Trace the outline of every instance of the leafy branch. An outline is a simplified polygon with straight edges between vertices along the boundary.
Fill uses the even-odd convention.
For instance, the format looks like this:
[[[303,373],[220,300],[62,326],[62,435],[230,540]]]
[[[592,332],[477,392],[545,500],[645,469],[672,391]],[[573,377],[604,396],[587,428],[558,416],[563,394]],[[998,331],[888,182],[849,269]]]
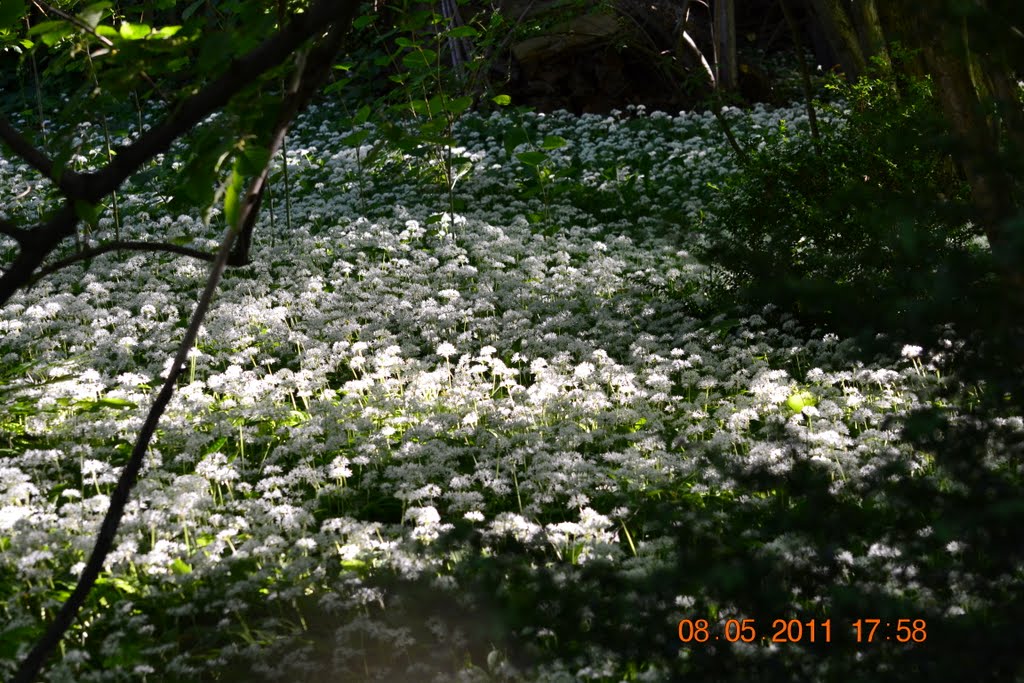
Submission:
[[[19,241],[21,249],[14,263],[0,277],[0,305],[6,303],[17,290],[31,282],[34,274],[61,242],[74,234],[79,219],[74,209],[76,201],[94,205],[115,190],[152,158],[167,151],[173,142],[249,87],[260,76],[283,63],[309,40],[355,11],[355,0],[339,2],[319,0],[302,13],[292,16],[288,24],[243,56],[232,60],[222,74],[190,97],[163,123],[143,133],[133,144],[117,149],[113,159],[100,170],[83,174],[66,168],[61,173],[46,155],[30,143],[4,119],[0,119],[0,137],[17,155],[57,184],[66,199],[62,208],[46,223],[28,230],[33,236]]]

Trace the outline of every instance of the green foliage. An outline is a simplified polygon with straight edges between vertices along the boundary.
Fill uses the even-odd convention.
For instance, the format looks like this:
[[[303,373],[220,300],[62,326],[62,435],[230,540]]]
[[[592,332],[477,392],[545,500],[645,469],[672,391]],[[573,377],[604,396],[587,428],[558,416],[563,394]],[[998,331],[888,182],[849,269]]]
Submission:
[[[808,136],[791,133],[784,122],[755,149],[741,171],[725,183],[710,211],[714,217],[703,257],[717,265],[742,299],[759,303],[774,302],[797,312],[853,325],[902,319],[915,312],[913,302],[928,302],[946,295],[971,269],[968,249],[973,233],[962,209],[966,191],[946,153],[941,116],[927,81],[890,82],[879,78],[864,78],[852,85],[835,82],[830,85],[839,104],[824,107],[826,124],[817,150]]]

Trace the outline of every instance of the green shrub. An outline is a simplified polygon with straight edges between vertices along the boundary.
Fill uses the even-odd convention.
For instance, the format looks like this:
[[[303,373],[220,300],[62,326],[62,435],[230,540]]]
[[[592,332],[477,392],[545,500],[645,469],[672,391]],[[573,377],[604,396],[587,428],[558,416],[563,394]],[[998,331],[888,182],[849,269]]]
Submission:
[[[748,160],[724,186],[713,206],[704,256],[732,286],[730,290],[746,302],[777,304],[799,313],[858,326],[880,322],[896,322],[935,307],[936,302],[957,289],[975,270],[968,247],[975,236],[964,214],[965,187],[945,147],[942,117],[926,80],[892,82],[877,78],[864,78],[855,84],[831,83],[838,104],[823,106],[821,141],[816,146],[807,134],[791,134],[784,122],[750,153]]]

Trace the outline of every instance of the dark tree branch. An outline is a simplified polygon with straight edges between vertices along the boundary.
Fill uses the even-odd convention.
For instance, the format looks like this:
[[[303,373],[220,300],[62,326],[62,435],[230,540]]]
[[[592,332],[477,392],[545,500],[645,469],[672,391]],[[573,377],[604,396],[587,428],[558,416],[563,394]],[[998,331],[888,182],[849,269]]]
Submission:
[[[0,235],[5,235],[12,238],[21,245],[25,243],[25,241],[29,239],[29,232],[19,228],[9,221],[0,219]]]
[[[0,276],[0,305],[6,303],[20,287],[30,282],[33,274],[39,267],[47,256],[65,239],[73,235],[78,220],[71,200],[67,200],[52,218],[46,223],[31,229],[16,229],[20,238],[13,236],[19,243],[20,248],[18,255],[10,266]],[[10,230],[5,230],[5,234],[11,235]]]
[[[189,351],[194,344],[221,277],[226,267],[233,244],[245,225],[251,224],[253,214],[257,209],[273,157],[282,144],[290,124],[296,114],[304,108],[329,74],[330,63],[340,47],[357,9],[356,1],[341,3],[344,11],[333,18],[334,23],[326,37],[311,52],[286,100],[268,148],[270,153],[262,171],[251,183],[234,226],[230,226],[218,250],[205,287],[162,387],[141,429],[130,457],[117,482],[93,549],[73,591],[61,607],[53,622],[21,663],[11,683],[30,683],[37,679],[46,660],[57,646],[83,606],[103,567],[106,558],[111,550],[132,489],[140,473],[150,441],[155,433],[159,420],[170,401],[179,375],[186,362]]]
[[[16,154],[33,168],[46,177],[52,179],[54,163],[44,153],[33,145],[16,129],[12,126],[6,117],[0,115],[0,137]]]
[[[284,145],[287,130],[297,114],[307,105],[321,85],[327,79],[333,59],[339,50],[346,31],[338,33],[337,26],[324,39],[313,47],[307,55],[299,55],[296,71],[278,115],[273,136],[273,154]],[[260,177],[254,182],[255,193],[251,199],[253,203],[228,265],[239,266],[248,264],[254,226],[257,218],[270,167],[269,162]]]
[[[173,244],[141,241],[115,241],[101,244],[95,247],[88,248],[73,255],[50,264],[38,271],[31,281],[35,282],[46,276],[73,264],[90,259],[103,254],[118,251],[167,252],[183,255],[210,262],[215,259],[215,255],[188,247]]]

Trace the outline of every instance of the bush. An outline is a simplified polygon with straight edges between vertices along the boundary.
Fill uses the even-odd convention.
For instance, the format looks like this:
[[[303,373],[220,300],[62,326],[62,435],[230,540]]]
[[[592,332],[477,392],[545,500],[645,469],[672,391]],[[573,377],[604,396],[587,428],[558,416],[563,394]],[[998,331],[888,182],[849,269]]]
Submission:
[[[839,104],[824,106],[820,144],[816,146],[806,134],[791,135],[784,122],[755,148],[739,172],[726,183],[711,209],[708,239],[703,255],[745,303],[775,303],[798,313],[833,322],[858,325],[901,320],[926,314],[942,299],[946,299],[977,271],[969,245],[976,236],[964,216],[966,190],[945,148],[943,121],[927,80],[894,81],[865,77],[855,84],[830,83]]]

